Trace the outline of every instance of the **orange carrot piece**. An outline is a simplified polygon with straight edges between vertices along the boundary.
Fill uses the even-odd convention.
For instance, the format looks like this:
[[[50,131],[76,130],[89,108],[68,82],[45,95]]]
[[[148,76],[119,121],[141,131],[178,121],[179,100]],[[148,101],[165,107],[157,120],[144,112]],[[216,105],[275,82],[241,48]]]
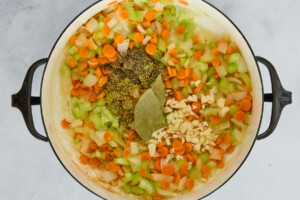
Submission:
[[[141,24],[143,28],[149,28],[151,26],[151,22],[146,19],[145,18]]]
[[[223,142],[226,144],[229,144],[231,139],[231,135],[228,133],[226,133],[223,138]]]
[[[241,101],[240,106],[241,110],[246,111],[244,112],[249,111],[250,111],[252,107],[251,101],[247,99],[245,99]]]
[[[165,143],[167,142],[163,141],[159,143],[157,147],[160,148],[161,148],[167,144]]]
[[[223,141],[223,139],[219,136],[218,136],[215,142],[217,146],[221,144]]]
[[[96,68],[98,65],[98,59],[94,57],[92,59],[91,57],[88,61],[88,63],[89,67],[94,68]]]
[[[137,23],[136,21],[130,21],[129,24],[134,25],[138,24]]]
[[[187,179],[185,184],[186,188],[190,190],[193,189],[194,185],[194,179],[193,178],[189,178]]]
[[[176,30],[177,33],[181,35],[182,34],[184,34],[185,30],[183,26],[178,26]]]
[[[174,96],[177,101],[180,101],[184,98],[182,92],[179,90],[175,90],[174,92]]]
[[[118,3],[118,1],[113,1],[109,3],[108,2],[107,6],[110,6]]]
[[[231,54],[235,52],[236,50],[235,46],[232,45],[228,45],[226,52],[229,54]]]
[[[74,45],[76,42],[78,38],[78,36],[74,35],[73,35],[70,40],[70,43]]]
[[[189,79],[187,78],[183,80],[179,80],[179,85],[180,87],[184,87],[188,85],[189,83]]]
[[[174,178],[173,183],[177,185],[179,184],[181,178],[180,174],[176,173],[175,175],[174,173]]]
[[[217,167],[222,169],[223,168],[225,167],[225,161],[223,160],[221,160],[217,162]]]
[[[167,156],[168,152],[169,154],[169,151],[168,147],[164,146],[164,147],[158,149],[158,152],[160,157],[164,157]]]
[[[188,6],[189,4],[189,3],[183,0],[181,0],[177,1],[183,5]]]
[[[85,42],[89,50],[90,48],[90,50],[94,49],[94,45],[90,40],[86,39]]]
[[[193,56],[194,60],[199,61],[200,61],[200,57],[202,57],[204,55],[205,51],[201,50],[199,50],[195,52]]]
[[[157,47],[153,44],[149,43],[148,45],[147,43],[146,49],[146,53],[150,55],[154,55],[157,51]]]
[[[93,157],[95,158],[90,159],[90,165],[93,167],[98,167],[100,165],[100,161],[97,157]]]
[[[199,102],[194,102],[191,104],[192,110],[194,113],[198,113],[200,111],[201,107],[201,103]]]
[[[172,147],[176,150],[180,150],[184,147],[182,141],[178,139],[175,139],[173,142]]]
[[[157,171],[161,171],[161,162],[159,158],[158,161],[157,159],[154,163],[154,166]]]
[[[191,78],[190,77],[192,73],[192,68],[189,66],[188,65],[185,69],[185,75],[187,78]]]
[[[221,149],[214,148],[210,156],[211,159],[217,160],[221,160],[222,159],[224,155],[224,151]]]
[[[194,115],[190,115],[187,117],[188,121],[192,121],[195,120],[196,117]]]
[[[83,47],[79,49],[79,55],[83,58],[84,58],[88,57],[89,53],[90,53],[88,49],[84,47]]]
[[[194,44],[198,44],[199,43],[199,39],[198,35],[194,35],[193,38],[193,42]]]
[[[147,169],[146,168],[142,168],[139,170],[139,174],[143,177],[145,177],[147,174]]]
[[[180,167],[180,169],[183,173],[183,171],[188,171],[189,167],[189,163],[185,162],[187,163],[183,163]]]
[[[125,149],[122,154],[124,158],[125,157],[126,158],[130,156],[130,152],[129,151]]]
[[[193,149],[193,147],[191,143],[187,142],[185,144],[184,142],[185,151],[186,153],[190,153]]]
[[[163,28],[165,29],[169,29],[170,27],[170,26],[169,22],[165,21],[162,23]]]
[[[177,49],[173,48],[175,49],[172,49],[169,53],[170,56],[173,57],[177,56],[178,52]]]
[[[151,21],[155,19],[155,13],[151,11],[148,11],[145,16],[145,18],[149,21]]]
[[[132,41],[130,41],[129,45],[129,49],[133,49],[134,46],[134,42]]]
[[[202,88],[202,83],[201,83],[194,89],[194,93],[196,93],[200,92],[200,91]]]
[[[163,180],[161,183],[161,188],[164,190],[168,190],[170,187],[170,182],[167,180]]]
[[[191,80],[195,82],[198,80],[199,80],[198,75],[196,74],[192,74],[191,76]]]
[[[211,115],[210,117],[210,121],[214,123],[215,124],[219,123],[220,121],[220,117],[218,116]]]
[[[123,43],[125,39],[123,35],[121,34],[116,34],[114,38],[114,41],[118,44],[122,44]]]
[[[186,171],[182,171],[181,173],[180,171],[180,176],[183,177],[184,177],[188,176],[188,172]]]
[[[166,40],[169,39],[170,35],[170,34],[169,30],[165,29],[161,32],[161,35],[162,39]]]
[[[151,160],[150,154],[147,152],[143,153],[141,156],[141,160],[144,161]]]
[[[232,100],[231,100],[227,102],[226,101],[225,106],[229,107],[235,104],[236,103]]]
[[[99,67],[95,70],[94,74],[99,78],[101,78],[103,74],[102,73]]]
[[[77,63],[77,61],[73,58],[72,58],[68,60],[67,63],[70,68],[72,68],[76,67]]]
[[[219,52],[218,48],[213,48],[212,50],[211,48],[211,53],[215,56],[216,56],[220,53]]]
[[[112,160],[110,163],[109,161],[109,170],[112,172],[116,172],[120,169],[121,169],[119,165],[114,163]]]
[[[170,80],[168,80],[164,82],[166,88],[168,89],[172,89],[172,84]]]
[[[128,11],[124,10],[120,12],[120,15],[121,19],[126,20],[129,18],[129,14]]]
[[[144,35],[142,33],[136,32],[133,36],[133,40],[136,42],[142,42],[144,39]]]
[[[163,198],[163,196],[159,194],[155,194],[153,195],[152,196],[152,200],[162,200]],[[150,0],[153,1],[157,1],[155,0]]]
[[[180,69],[178,72],[177,70],[177,74],[176,77],[180,80],[182,80],[186,78],[186,76],[185,69],[184,68]]]
[[[101,31],[103,35],[104,36],[108,36],[110,33],[111,29],[105,24],[101,29]]]
[[[228,154],[230,154],[234,152],[235,150],[235,146],[231,145],[231,146],[227,148],[225,152]]]
[[[162,169],[162,174],[168,176],[172,176],[173,175],[175,170],[173,165],[169,164],[166,164]]]
[[[234,116],[234,118],[238,121],[243,122],[245,119],[245,113],[242,111],[237,111]]]
[[[96,150],[99,148],[97,144],[94,142],[90,142],[89,146],[88,147],[89,149]]]
[[[220,60],[216,57],[215,56],[212,60],[212,64],[215,68],[216,67],[220,66]]]
[[[109,58],[114,57],[116,53],[116,51],[113,46],[109,45],[105,45],[103,49],[103,55]]]
[[[79,158],[80,163],[84,165],[88,164],[90,160],[86,155],[82,154],[81,154]]]
[[[64,118],[61,122],[61,126],[63,129],[67,129],[70,128],[70,123],[65,119]]]
[[[150,42],[154,44],[157,44],[157,35],[154,33],[153,32],[150,36]]]
[[[179,150],[175,150],[175,155],[183,155],[185,152],[185,148],[183,145],[183,148]]]
[[[105,96],[105,92],[103,90],[103,92],[99,94],[96,98],[98,100],[104,99],[102,98]]]
[[[93,123],[91,121],[90,123],[89,121],[88,126],[90,129],[95,130],[95,127]]]
[[[201,172],[203,177],[206,179],[208,179],[209,173],[210,173],[210,169],[209,166],[205,165],[204,164],[201,168]]]
[[[112,140],[114,136],[112,132],[106,132],[104,136],[104,139],[109,142],[110,141]]]

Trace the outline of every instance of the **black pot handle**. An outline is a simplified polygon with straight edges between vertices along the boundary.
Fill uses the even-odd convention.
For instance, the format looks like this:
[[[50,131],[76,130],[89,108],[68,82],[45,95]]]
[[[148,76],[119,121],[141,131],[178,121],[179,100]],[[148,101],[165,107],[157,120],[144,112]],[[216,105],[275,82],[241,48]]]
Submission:
[[[27,127],[30,132],[34,137],[38,139],[46,142],[48,141],[48,137],[42,135],[37,132],[34,126],[31,106],[34,105],[39,105],[41,104],[40,99],[40,97],[33,97],[31,96],[32,84],[34,73],[37,68],[42,65],[47,63],[48,59],[44,58],[35,62],[28,70],[23,83],[22,87],[17,94],[12,95],[12,107],[16,107],[17,108],[21,111]]]
[[[270,74],[272,87],[272,93],[270,94],[264,94],[264,102],[272,102],[272,111],[270,124],[267,130],[263,133],[258,135],[257,138],[259,140],[263,139],[267,137],[272,134],[276,127],[278,123],[282,111],[285,106],[292,103],[292,93],[288,91],[287,91],[282,87],[281,82],[277,73],[274,67],[269,61],[264,58],[257,56],[256,61],[266,66]]]

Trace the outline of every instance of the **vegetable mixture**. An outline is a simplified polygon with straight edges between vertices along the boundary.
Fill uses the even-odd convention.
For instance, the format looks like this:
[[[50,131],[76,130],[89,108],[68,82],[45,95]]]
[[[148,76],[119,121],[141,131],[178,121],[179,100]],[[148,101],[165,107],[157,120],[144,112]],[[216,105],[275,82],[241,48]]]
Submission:
[[[251,79],[245,62],[235,42],[225,35],[218,36],[201,27],[194,22],[195,14],[183,6],[189,4],[182,0],[127,0],[111,2],[107,8],[94,16],[77,30],[68,43],[64,63],[61,68],[62,88],[68,88],[66,80],[72,80],[69,105],[71,115],[61,120],[61,126],[72,134],[74,148],[78,153],[78,164],[90,166],[91,170],[100,170],[102,175],[98,179],[122,190],[125,194],[136,195],[146,199],[160,200],[175,197],[179,194],[188,192],[201,183],[204,183],[213,176],[217,170],[226,167],[226,159],[244,139],[251,119],[252,101]]]

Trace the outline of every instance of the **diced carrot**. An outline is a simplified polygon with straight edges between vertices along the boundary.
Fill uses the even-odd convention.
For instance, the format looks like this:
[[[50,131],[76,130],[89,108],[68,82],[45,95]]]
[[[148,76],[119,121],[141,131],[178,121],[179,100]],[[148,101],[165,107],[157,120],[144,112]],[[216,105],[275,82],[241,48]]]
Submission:
[[[105,24],[101,29],[101,31],[103,35],[104,36],[108,36],[110,33],[111,29]]]
[[[175,150],[175,155],[183,155],[185,152],[185,148],[183,145],[183,148],[179,150]]]
[[[202,88],[202,83],[201,83],[194,89],[194,93],[196,93],[200,92],[200,91]]]
[[[172,84],[170,80],[168,80],[164,82],[166,88],[168,89],[172,89]]]
[[[138,24],[137,23],[136,21],[130,21],[129,24],[134,25]]]
[[[114,136],[112,132],[106,132],[104,136],[104,139],[109,142],[110,141],[112,140]]]
[[[170,35],[170,34],[169,30],[165,29],[161,32],[161,35],[162,39],[166,40],[169,39]]]
[[[93,167],[98,167],[100,165],[100,161],[97,157],[93,157],[95,158],[90,159],[90,165]]]
[[[90,123],[89,121],[88,126],[90,129],[95,130],[95,127],[93,123],[91,121]]]
[[[144,161],[151,160],[150,154],[147,152],[143,153],[141,156],[141,160]]]
[[[158,149],[158,152],[160,157],[164,157],[167,156],[168,152],[169,154],[169,151],[168,147],[164,146],[164,147]]]
[[[182,34],[184,34],[185,30],[183,26],[178,26],[176,30],[177,33],[181,35]]]
[[[223,141],[223,139],[219,136],[218,136],[215,142],[217,146],[221,144]]]
[[[61,124],[62,128],[66,129],[70,128],[70,124],[71,126],[70,122],[69,122],[65,119],[64,118],[61,122]]]
[[[194,115],[190,115],[187,117],[188,121],[192,121],[195,120],[196,117]]]
[[[177,101],[180,101],[184,98],[182,92],[179,90],[175,90],[174,92],[174,96]]]
[[[188,6],[190,4],[188,3],[189,2],[182,0],[177,1],[183,5]]]
[[[188,65],[185,69],[185,75],[187,78],[191,78],[190,77],[192,73],[192,68],[189,66]]]
[[[217,167],[222,169],[223,168],[225,167],[225,161],[223,160],[221,160],[217,162]]]
[[[94,49],[94,45],[90,40],[86,39],[85,42],[87,46],[90,50]]]
[[[193,38],[193,42],[194,44],[198,44],[199,43],[199,39],[198,35],[194,35]]]
[[[72,68],[76,67],[77,63],[77,61],[73,58],[72,58],[68,60],[67,63],[70,68]]]
[[[83,61],[79,63],[80,68],[83,70],[87,68],[88,67],[88,63],[84,61]]]
[[[173,48],[175,49],[172,49],[169,53],[169,54],[171,57],[175,57],[176,56],[178,52],[177,49]]]
[[[245,99],[241,101],[240,106],[241,110],[246,111],[250,111],[252,106],[251,101],[247,99]]]
[[[84,58],[88,57],[89,53],[90,53],[88,49],[84,47],[83,47],[79,49],[79,55],[83,58]]]
[[[96,68],[98,65],[98,59],[94,57],[92,59],[91,57],[88,61],[88,63],[89,67],[94,68]]]
[[[201,172],[203,177],[206,179],[208,179],[209,173],[210,173],[210,169],[209,166],[205,165],[204,164],[201,168]]]
[[[150,27],[151,26],[151,22],[146,19],[145,18],[141,24],[144,29],[145,27],[145,29]]]
[[[183,171],[188,171],[189,167],[189,163],[185,162],[187,163],[183,163],[180,167],[180,170]]]
[[[213,76],[213,78],[218,79],[219,77],[219,75],[216,71]]]
[[[213,48],[212,50],[211,48],[211,53],[215,56],[216,56],[220,53],[219,52],[218,48]]]
[[[148,11],[145,16],[145,18],[149,21],[151,21],[155,19],[155,13],[151,11]]]
[[[235,52],[236,50],[235,46],[232,45],[228,45],[226,52],[229,54],[231,54]]]
[[[193,178],[189,178],[187,179],[185,184],[186,188],[190,190],[193,189],[194,185],[194,179]]]
[[[177,76],[177,73],[176,68],[172,68],[171,70],[171,74],[173,74],[170,76],[175,77]]]
[[[178,64],[179,62],[179,60],[173,57],[170,58],[170,59],[174,64]]]
[[[154,166],[157,171],[161,171],[161,162],[159,158],[158,161],[157,159],[154,163]]]
[[[157,35],[154,33],[153,32],[150,36],[150,42],[154,44],[157,44]]]
[[[191,80],[195,82],[198,80],[199,80],[197,74],[192,74],[191,76]]]
[[[120,12],[120,15],[121,19],[126,20],[129,18],[129,14],[128,11],[124,10]]]
[[[213,115],[210,116],[210,121],[214,123],[215,124],[219,123],[221,119],[220,118],[217,114],[217,116]]]
[[[232,145],[226,149],[226,153],[229,154],[233,153],[235,150],[235,146]]]
[[[191,104],[192,110],[194,113],[198,113],[200,111],[201,107],[201,103],[199,102],[194,102]]]
[[[110,6],[118,3],[118,1],[113,1],[109,3],[108,2],[107,6]]]
[[[211,159],[217,160],[221,160],[223,157],[224,153],[222,149],[220,149],[214,148],[210,156]]]
[[[212,60],[212,64],[215,68],[216,67],[220,66],[220,60],[216,57],[215,56]]]
[[[116,53],[116,51],[114,47],[110,45],[105,45],[103,49],[103,55],[109,58],[114,57]]]
[[[227,54],[223,57],[227,60],[228,60],[230,55],[231,54]]]
[[[76,42],[78,38],[78,36],[74,35],[73,35],[70,40],[70,43],[74,45]]]
[[[99,82],[98,85],[99,87],[103,87],[107,82],[108,78],[107,76],[102,76],[100,80],[100,84]]]
[[[98,78],[101,78],[103,74],[102,73],[99,67],[97,68],[96,69],[94,73]]]
[[[116,43],[117,44],[122,44],[123,43],[125,39],[123,35],[121,34],[116,34],[114,38],[114,40]]]
[[[186,76],[185,69],[184,68],[180,69],[178,72],[177,70],[177,74],[176,77],[180,80],[182,80],[186,78]]]
[[[84,165],[88,164],[90,161],[89,157],[85,156],[87,155],[81,154],[79,158],[80,163]]]
[[[183,80],[179,80],[179,85],[180,87],[184,87],[188,85],[189,83],[189,79],[187,78]]]
[[[188,176],[188,172],[186,171],[182,171],[181,173],[180,171],[180,176],[183,177],[184,177]]]
[[[173,165],[169,164],[166,164],[162,169],[162,174],[168,176],[172,176],[173,175],[175,170]]]
[[[162,23],[163,28],[165,29],[169,29],[170,27],[170,26],[169,22],[165,21]]]
[[[96,98],[98,100],[104,99],[102,98],[104,97],[106,93],[103,91],[103,92],[99,94]]]
[[[161,183],[161,188],[164,190],[168,190],[170,187],[170,182],[167,180],[163,180]]]
[[[200,57],[202,57],[204,55],[205,51],[201,50],[199,50],[195,52],[193,56],[194,60],[199,61],[200,61]]]
[[[75,97],[79,96],[78,90],[74,88],[71,90],[70,94],[71,92],[70,96],[71,94],[71,97],[77,96]]]
[[[148,45],[147,43],[146,49],[146,53],[150,55],[154,55],[157,51],[157,48],[154,44],[150,43]]]
[[[126,158],[130,156],[130,152],[129,151],[125,149],[122,154],[124,158],[125,157]]]
[[[132,141],[131,140],[127,140],[125,143],[126,147],[130,147],[130,145]]]
[[[81,88],[81,86],[78,90],[79,95],[83,96],[88,94],[89,92],[89,88]]]
[[[147,174],[147,169],[146,168],[142,168],[139,170],[139,174],[143,177],[145,177]]]
[[[234,118],[238,121],[243,122],[245,119],[245,113],[242,111],[237,111],[234,116]]]
[[[98,58],[98,63],[100,64],[104,64],[109,63],[108,59],[103,55],[99,55]]]
[[[133,40],[136,42],[142,42],[144,39],[144,35],[142,33],[136,32],[133,36]]]
[[[182,141],[178,139],[175,139],[172,144],[172,147],[176,150],[180,150],[184,147]]]
[[[117,164],[116,164],[112,161],[110,162],[109,163],[109,170],[112,172],[117,172],[120,168],[121,167]]]
[[[229,144],[231,139],[231,137],[230,133],[226,133],[223,138],[223,142],[226,144]]]
[[[94,142],[90,142],[89,146],[88,147],[89,149],[96,150],[99,148],[97,144]]]
[[[153,195],[152,196],[152,200],[162,200],[163,198],[163,196],[159,194],[155,194]],[[150,0],[153,1],[158,1],[156,0]]]
[[[180,174],[176,173],[174,175],[173,183],[177,185],[179,184],[181,178]]]
[[[185,151],[186,153],[190,153],[192,151],[193,147],[191,143],[187,142],[185,144],[184,142]]]
[[[229,107],[235,104],[236,103],[232,100],[231,100],[227,102],[226,101],[225,106]]]
[[[129,49],[133,49],[134,45],[134,43],[135,42],[131,41],[129,43]]]
[[[161,148],[167,144],[165,143],[167,142],[163,141],[159,143],[157,147],[160,148]]]

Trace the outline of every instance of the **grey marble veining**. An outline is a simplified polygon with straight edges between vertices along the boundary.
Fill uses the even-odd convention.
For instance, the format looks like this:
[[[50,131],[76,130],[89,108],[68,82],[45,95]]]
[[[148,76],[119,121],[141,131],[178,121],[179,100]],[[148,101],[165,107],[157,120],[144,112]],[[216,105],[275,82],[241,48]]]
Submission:
[[[0,199],[7,200],[20,200],[27,199],[32,200],[49,199],[77,200],[84,199],[94,200],[99,199],[81,186],[65,171],[56,158],[48,144],[36,140],[29,134],[19,111],[10,107],[10,95],[19,90],[28,67],[35,61],[48,55],[55,41],[67,24],[80,12],[95,1],[91,0],[0,0],[0,85],[2,90],[0,109],[1,120],[0,143]],[[220,199],[240,200],[271,199],[275,200],[288,199],[298,199],[300,195],[299,187],[300,183],[300,154],[299,101],[300,87],[299,83],[300,31],[300,0],[254,0],[250,1],[242,0],[208,0],[230,17],[242,31],[250,43],[255,53],[265,57],[273,63],[279,74],[284,87],[293,92],[293,105],[286,107],[276,130],[272,136],[256,143],[247,161],[236,175],[223,187],[207,198],[211,200]],[[40,81],[42,69],[38,69],[34,81],[33,94],[38,95]],[[43,133],[40,116],[39,107],[34,107],[34,115],[37,129]],[[262,130],[266,129],[269,122],[271,106],[266,104]],[[266,90],[270,92],[270,82],[267,71],[262,66],[262,73]]]

